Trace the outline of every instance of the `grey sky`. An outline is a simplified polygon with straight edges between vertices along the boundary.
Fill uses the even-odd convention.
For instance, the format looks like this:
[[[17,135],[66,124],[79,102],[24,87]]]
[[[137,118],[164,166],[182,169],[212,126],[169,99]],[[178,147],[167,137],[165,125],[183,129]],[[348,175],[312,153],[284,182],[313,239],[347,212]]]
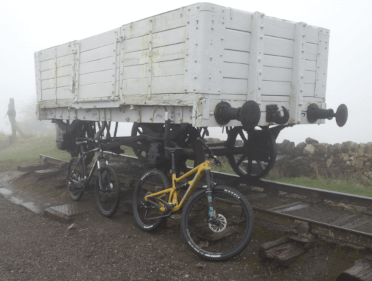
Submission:
[[[372,131],[368,127],[371,119],[372,89],[371,90],[372,72],[371,68],[372,62],[372,0],[340,1],[336,0],[316,1],[264,1],[213,0],[213,3],[251,12],[259,11],[271,16],[297,22],[301,21],[311,25],[327,28],[331,30],[326,103],[328,108],[337,109],[338,104],[345,103],[349,109],[349,119],[344,128],[338,128],[334,120],[326,121],[326,125],[300,125],[284,130],[278,140],[288,139],[299,143],[309,136],[323,142],[333,143],[346,141],[365,142],[372,141]],[[0,48],[0,116],[5,116],[9,98],[14,96],[17,108],[36,99],[34,71],[34,52],[71,41],[78,40],[110,30],[130,22],[195,3],[194,1],[78,1],[37,1],[15,1],[1,0],[0,5],[0,33],[2,37]],[[0,130],[8,133],[7,120],[0,117]],[[211,137],[222,137],[220,128],[211,129]],[[122,129],[122,135],[130,132]]]

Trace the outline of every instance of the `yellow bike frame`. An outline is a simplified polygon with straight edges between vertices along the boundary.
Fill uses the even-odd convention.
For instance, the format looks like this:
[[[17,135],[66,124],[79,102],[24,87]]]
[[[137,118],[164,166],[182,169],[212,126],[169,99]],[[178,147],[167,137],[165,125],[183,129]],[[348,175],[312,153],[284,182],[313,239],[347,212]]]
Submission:
[[[168,203],[172,203],[176,205],[172,208],[172,212],[178,211],[182,206],[184,202],[188,199],[190,195],[197,185],[201,178],[204,174],[205,170],[211,170],[209,159],[205,161],[190,171],[178,178],[176,178],[176,174],[172,172],[172,187],[168,189],[164,190],[145,196],[145,202],[149,198],[158,196],[169,193]],[[176,183],[196,173],[195,177],[190,181],[188,182],[189,186],[184,195],[181,201],[182,202],[178,202],[178,195],[180,191],[176,187]],[[165,208],[161,202],[159,202],[163,207],[160,208],[160,211],[164,212]]]

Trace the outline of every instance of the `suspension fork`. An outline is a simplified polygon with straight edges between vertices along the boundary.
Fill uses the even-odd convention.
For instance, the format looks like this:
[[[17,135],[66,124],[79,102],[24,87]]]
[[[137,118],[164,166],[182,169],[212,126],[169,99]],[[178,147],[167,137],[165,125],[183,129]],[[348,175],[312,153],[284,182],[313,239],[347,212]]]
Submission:
[[[101,147],[100,148],[98,154],[96,165],[97,165],[98,175],[98,180],[100,189],[103,190],[102,180],[102,176],[100,172],[101,166],[100,161],[101,159],[105,159],[107,164],[108,164],[108,161],[103,157],[103,153]]]
[[[214,197],[212,194],[212,193],[214,186],[213,180],[213,176],[210,169],[206,169],[205,171],[207,183],[207,189],[206,194],[207,192],[208,206],[208,217],[210,222],[215,222],[216,220],[217,215],[216,214],[216,202]]]

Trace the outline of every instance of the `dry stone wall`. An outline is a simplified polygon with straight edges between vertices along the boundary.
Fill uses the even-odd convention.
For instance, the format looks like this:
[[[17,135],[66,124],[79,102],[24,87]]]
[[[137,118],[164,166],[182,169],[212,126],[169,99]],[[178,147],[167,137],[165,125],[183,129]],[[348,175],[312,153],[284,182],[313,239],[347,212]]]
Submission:
[[[327,176],[335,176],[343,178],[357,177],[366,182],[372,182],[372,142],[359,144],[350,141],[346,142],[334,144],[320,143],[316,140],[308,138],[304,141],[296,145],[288,140],[285,140],[281,143],[277,144],[277,148],[278,154],[283,154],[287,156],[284,163],[275,167],[274,171],[279,172],[282,176],[291,177],[308,176],[306,177]]]

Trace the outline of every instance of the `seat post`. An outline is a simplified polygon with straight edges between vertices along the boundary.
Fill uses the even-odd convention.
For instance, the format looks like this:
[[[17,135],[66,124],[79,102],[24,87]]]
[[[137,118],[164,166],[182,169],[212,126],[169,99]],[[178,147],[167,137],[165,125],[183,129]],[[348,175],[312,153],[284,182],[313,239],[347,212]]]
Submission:
[[[175,174],[176,173],[175,162],[175,151],[171,151],[172,168],[172,174]]]

